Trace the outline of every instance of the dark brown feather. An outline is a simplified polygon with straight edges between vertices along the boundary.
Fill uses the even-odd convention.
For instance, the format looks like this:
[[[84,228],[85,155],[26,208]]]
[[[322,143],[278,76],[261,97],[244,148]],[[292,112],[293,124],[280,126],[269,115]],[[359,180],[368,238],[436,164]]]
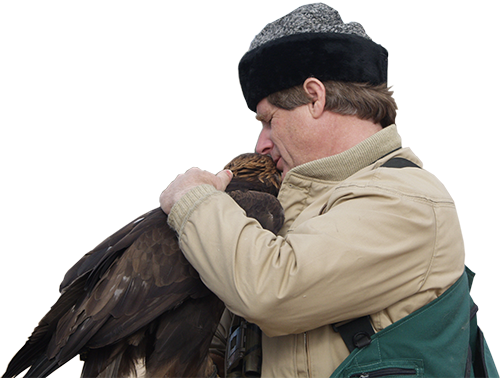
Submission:
[[[223,168],[233,171],[233,178],[226,191],[241,190],[256,190],[260,192],[267,192],[277,197],[281,183],[281,173],[277,169],[274,162],[270,156],[252,153],[248,153],[237,156]]]
[[[167,215],[158,208],[143,215],[116,232],[83,257],[66,274],[60,288],[61,296],[37,327],[23,348],[14,356],[3,377],[14,377],[30,367],[25,377],[45,377],[78,354],[86,361],[81,376],[90,377],[104,376],[109,377],[133,375],[136,360],[145,359],[148,377],[205,376],[212,372],[213,366],[208,354],[209,345],[225,305],[203,285],[197,273],[184,257],[179,248],[176,233],[167,226]],[[255,154],[245,154],[236,158],[224,168],[233,170],[234,178],[227,191],[248,214],[258,220],[263,227],[277,233],[283,222],[283,212],[276,198],[280,183],[280,177],[271,158]]]

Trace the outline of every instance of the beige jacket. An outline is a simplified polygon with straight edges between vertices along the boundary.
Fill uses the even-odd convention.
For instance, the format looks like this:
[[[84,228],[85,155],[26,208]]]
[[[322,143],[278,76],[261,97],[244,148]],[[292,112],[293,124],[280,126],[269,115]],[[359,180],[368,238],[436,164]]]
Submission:
[[[459,278],[464,268],[464,247],[454,202],[442,184],[430,172],[416,168],[379,168],[384,162],[395,156],[404,157],[421,166],[419,159],[408,149],[401,149],[401,140],[394,125],[386,128],[351,149],[340,154],[295,167],[286,176],[278,197],[285,210],[285,224],[277,237],[246,216],[230,197],[208,185],[202,185],[190,191],[172,209],[169,221],[178,233],[182,250],[209,288],[225,302],[229,310],[260,326],[263,331],[263,377],[328,377],[347,356],[348,351],[339,335],[332,330],[331,324],[370,314],[375,331],[380,330],[435,299]]]

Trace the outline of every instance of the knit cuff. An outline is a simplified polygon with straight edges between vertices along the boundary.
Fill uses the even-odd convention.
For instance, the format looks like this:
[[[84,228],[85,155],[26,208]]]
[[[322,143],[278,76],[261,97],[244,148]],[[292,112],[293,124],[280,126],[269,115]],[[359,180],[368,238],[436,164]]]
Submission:
[[[198,206],[202,202],[207,198],[215,193],[219,192],[216,188],[208,184],[203,184],[191,189],[189,192],[182,196],[180,200],[176,202],[172,208],[168,217],[168,224],[180,235],[181,235],[185,224],[190,217],[192,213]]]

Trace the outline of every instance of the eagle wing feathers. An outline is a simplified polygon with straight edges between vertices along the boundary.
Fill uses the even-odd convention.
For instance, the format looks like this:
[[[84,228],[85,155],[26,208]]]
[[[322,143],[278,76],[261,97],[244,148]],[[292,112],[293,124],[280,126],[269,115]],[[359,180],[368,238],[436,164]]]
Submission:
[[[14,377],[30,367],[25,377],[45,377],[78,354],[86,361],[82,375],[86,377],[108,377],[125,376],[134,370],[135,361],[145,359],[149,377],[210,375],[212,367],[208,354],[209,345],[225,306],[201,281],[198,274],[181,253],[175,232],[167,225],[167,216],[161,209],[157,208],[137,218],[109,237],[80,259],[66,274],[60,286],[61,296],[40,322],[24,346],[13,358],[3,377]],[[276,197],[279,186],[279,174],[270,158],[255,154],[244,154],[234,159],[225,169],[233,169],[234,179],[227,191],[249,216],[257,219],[263,227],[277,233],[283,222],[283,212]]]

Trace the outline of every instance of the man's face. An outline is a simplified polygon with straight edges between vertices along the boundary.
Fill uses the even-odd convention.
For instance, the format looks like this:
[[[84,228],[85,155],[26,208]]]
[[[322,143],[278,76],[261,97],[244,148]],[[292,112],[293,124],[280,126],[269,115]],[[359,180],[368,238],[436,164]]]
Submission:
[[[277,107],[269,103],[266,99],[262,99],[257,106],[257,112],[256,119],[262,122],[262,130],[259,136],[255,149],[257,153],[266,154],[270,154],[276,163],[278,169],[281,170],[284,177],[288,171],[296,166],[300,165],[318,158],[316,148],[320,145],[321,137],[319,130],[315,130],[311,125],[312,118],[307,105],[300,106],[292,110],[285,110]]]

